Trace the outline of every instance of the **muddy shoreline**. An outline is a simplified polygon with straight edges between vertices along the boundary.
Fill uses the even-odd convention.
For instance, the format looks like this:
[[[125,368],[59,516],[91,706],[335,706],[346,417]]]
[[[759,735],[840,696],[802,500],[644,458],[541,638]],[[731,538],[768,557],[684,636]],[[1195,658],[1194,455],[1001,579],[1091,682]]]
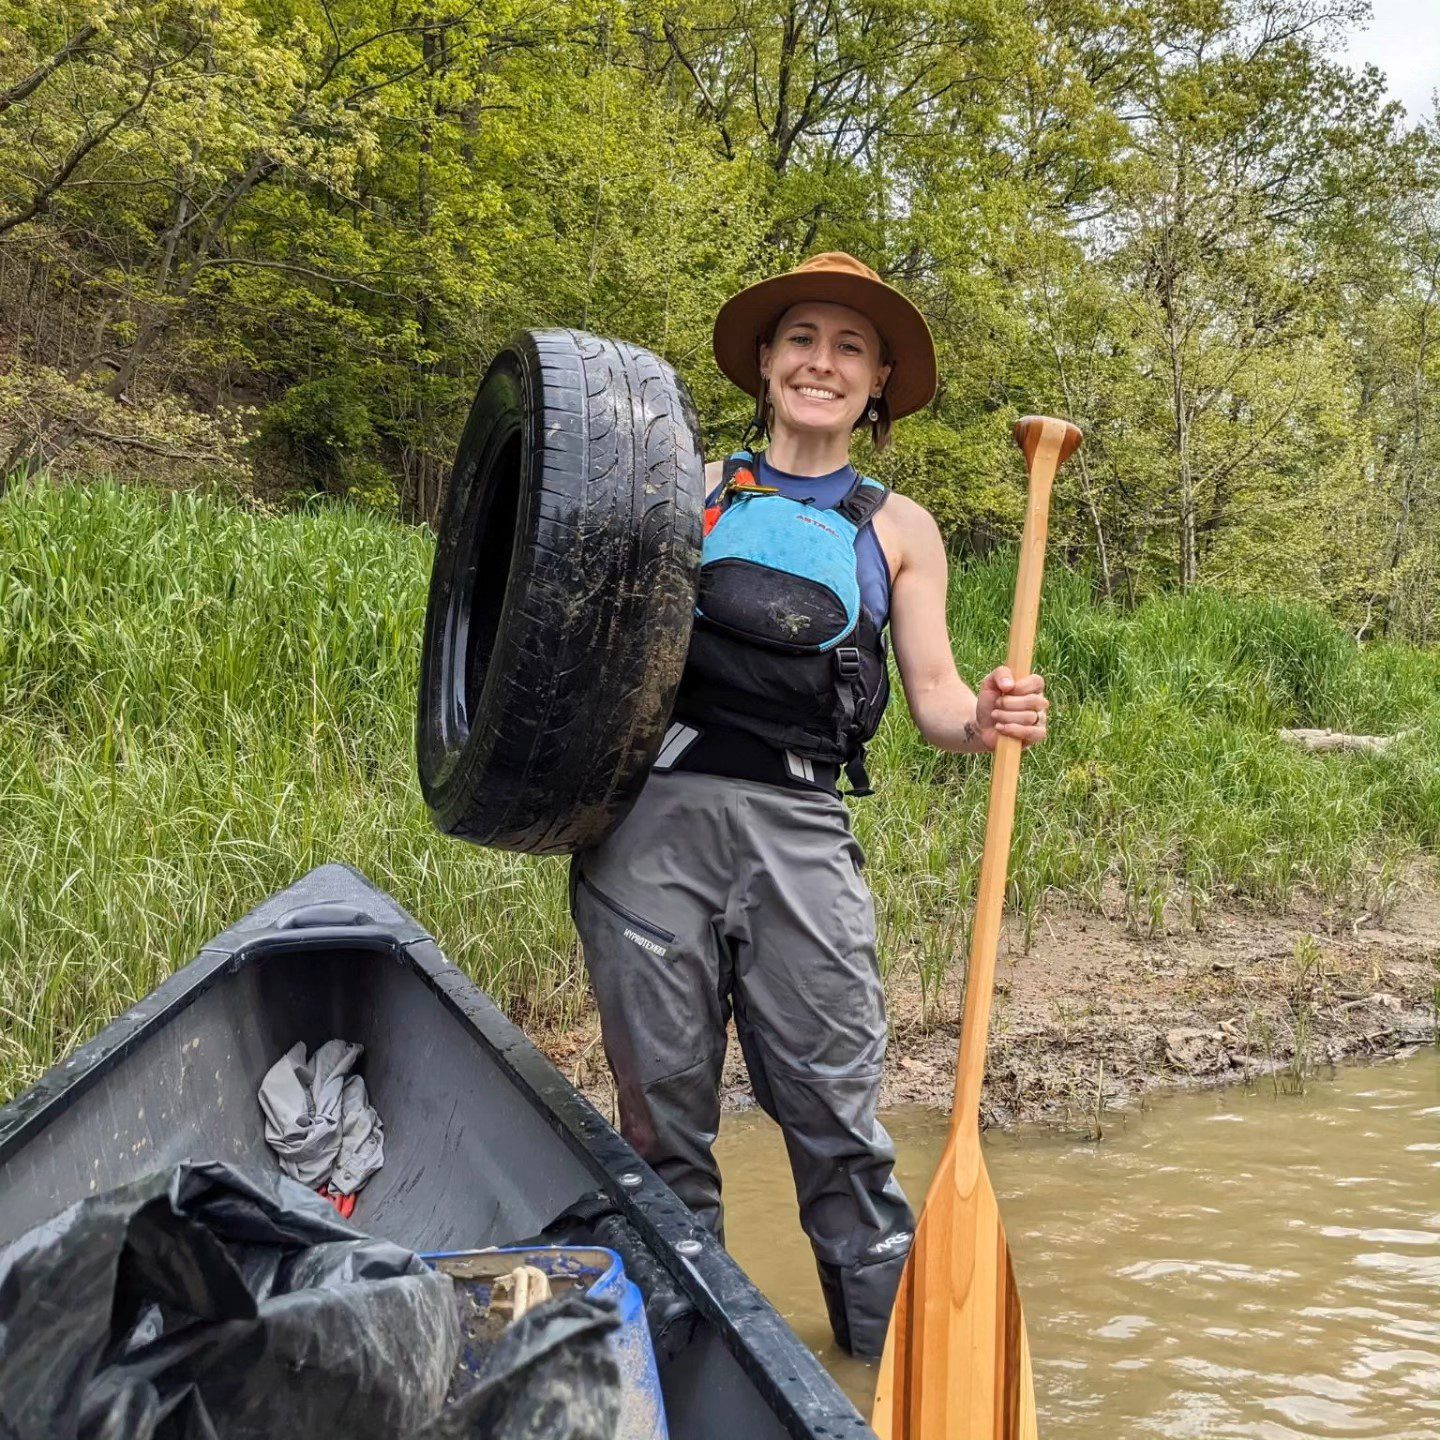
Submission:
[[[1303,901],[1278,916],[1235,906],[1210,910],[1201,929],[1175,927],[1167,934],[1141,935],[1126,926],[1119,904],[1103,913],[1055,910],[1036,921],[1027,950],[1017,926],[1007,931],[999,964],[983,1112],[984,1124],[1003,1127],[1040,1122],[1091,1135],[1103,1131],[1107,1115],[1132,1109],[1155,1090],[1256,1081],[1290,1088],[1340,1062],[1383,1059],[1436,1040],[1436,992],[1440,982],[1440,887],[1429,870],[1410,879],[1384,915],[1345,913]],[[891,1035],[881,1107],[915,1104],[949,1108],[962,991],[959,965],[939,996],[923,996],[917,972],[901,962],[887,979]],[[614,1097],[593,1011],[573,1026],[537,1036],[541,1048],[613,1121]],[[754,1104],[737,1045],[731,1044],[724,1079],[724,1104],[730,1110]]]

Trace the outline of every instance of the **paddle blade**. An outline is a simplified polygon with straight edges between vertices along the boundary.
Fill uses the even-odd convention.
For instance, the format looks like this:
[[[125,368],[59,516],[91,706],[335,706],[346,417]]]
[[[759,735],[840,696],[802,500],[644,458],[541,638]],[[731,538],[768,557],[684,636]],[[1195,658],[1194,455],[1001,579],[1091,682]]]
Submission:
[[[997,1203],[975,1136],[948,1146],[924,1206],[903,1276],[880,1367],[871,1425],[881,1440],[1037,1440],[1038,1434],[1030,1357],[1022,1310]]]

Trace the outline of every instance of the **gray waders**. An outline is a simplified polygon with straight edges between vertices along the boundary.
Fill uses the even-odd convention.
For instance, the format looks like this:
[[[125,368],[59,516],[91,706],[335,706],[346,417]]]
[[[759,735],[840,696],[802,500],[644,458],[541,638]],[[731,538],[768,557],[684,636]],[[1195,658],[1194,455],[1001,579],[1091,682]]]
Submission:
[[[621,826],[599,846],[578,854],[572,863],[571,906],[599,1006],[605,1050],[617,1083],[622,1133],[709,1228],[722,1235],[721,1181],[711,1150],[719,1125],[719,1085],[732,1012],[758,1103],[783,1129],[805,1230],[814,1249],[833,1329],[840,1344],[857,1355],[878,1356],[913,1230],[913,1215],[892,1173],[895,1149],[875,1115],[886,1039],[883,993],[876,962],[874,912],[845,807],[836,796],[696,773],[656,773]]]

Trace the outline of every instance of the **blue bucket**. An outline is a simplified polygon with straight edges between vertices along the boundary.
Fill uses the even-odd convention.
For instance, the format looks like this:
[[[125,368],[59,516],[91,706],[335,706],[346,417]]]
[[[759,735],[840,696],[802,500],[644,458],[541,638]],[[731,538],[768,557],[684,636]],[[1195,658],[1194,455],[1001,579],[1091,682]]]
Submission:
[[[466,1322],[457,1369],[473,1375],[496,1337],[493,1328],[483,1327],[494,1282],[523,1264],[535,1267],[554,1281],[566,1282],[593,1300],[611,1303],[621,1322],[608,1341],[618,1363],[621,1380],[621,1412],[615,1440],[669,1440],[655,1359],[640,1291],[626,1275],[619,1254],[604,1247],[505,1248],[424,1254],[421,1258],[448,1275],[469,1301],[468,1314],[481,1320],[481,1326]]]

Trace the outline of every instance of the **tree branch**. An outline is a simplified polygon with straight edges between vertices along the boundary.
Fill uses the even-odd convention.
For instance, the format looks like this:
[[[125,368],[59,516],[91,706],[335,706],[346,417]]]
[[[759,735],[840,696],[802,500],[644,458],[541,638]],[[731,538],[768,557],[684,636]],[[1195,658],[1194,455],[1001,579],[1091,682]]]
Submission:
[[[213,256],[202,260],[193,267],[195,273],[208,268],[243,267],[272,270],[295,274],[322,281],[337,287],[347,287],[386,299],[401,301],[409,298],[401,294],[371,286],[353,278],[331,274],[306,266],[288,262],[265,260],[234,256]]]
[[[89,41],[98,33],[96,25],[87,24],[58,51],[34,70],[31,74],[7,91],[0,92],[0,114],[29,96],[60,67],[84,54]]]
[[[64,185],[76,168],[95,148],[106,140],[116,129],[145,105],[154,86],[157,72],[153,71],[148,75],[141,96],[117,114],[97,132],[88,132],[72,149],[57,171],[36,192],[30,203],[20,210],[0,219],[0,236],[47,210],[53,197]]]

